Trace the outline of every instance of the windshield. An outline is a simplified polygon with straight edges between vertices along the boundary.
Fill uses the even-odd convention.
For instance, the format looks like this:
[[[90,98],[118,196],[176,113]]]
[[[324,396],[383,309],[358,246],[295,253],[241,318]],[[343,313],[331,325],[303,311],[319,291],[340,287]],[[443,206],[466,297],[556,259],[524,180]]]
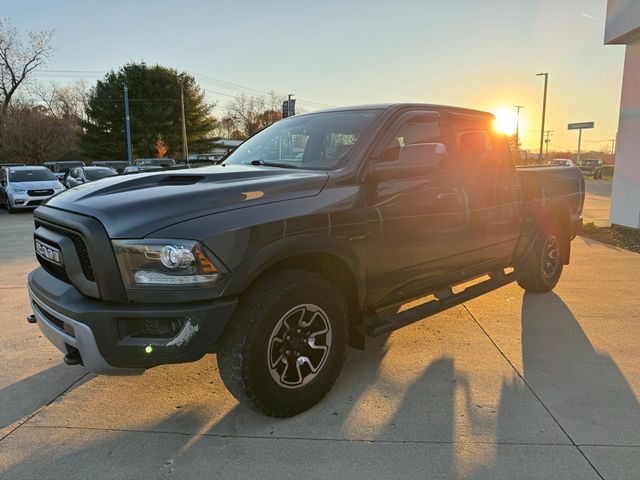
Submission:
[[[102,168],[98,169],[85,169],[85,175],[88,180],[96,180],[98,179],[116,175],[117,172],[110,168]]]
[[[9,178],[12,183],[28,182],[35,181],[52,181],[57,180],[55,176],[49,170],[45,169],[34,169],[32,170],[23,170],[13,171],[9,173]]]
[[[560,159],[558,160],[554,160],[549,163],[552,165],[559,165],[564,166],[567,164],[567,160],[564,160]]]
[[[379,114],[379,110],[359,110],[328,113],[312,114],[291,118],[278,122],[249,139],[231,153],[223,163],[228,164],[277,164],[293,168],[326,170],[335,168],[345,159],[365,129]]]
[[[597,160],[585,160],[583,163],[583,165],[592,166],[597,166],[598,162]]]

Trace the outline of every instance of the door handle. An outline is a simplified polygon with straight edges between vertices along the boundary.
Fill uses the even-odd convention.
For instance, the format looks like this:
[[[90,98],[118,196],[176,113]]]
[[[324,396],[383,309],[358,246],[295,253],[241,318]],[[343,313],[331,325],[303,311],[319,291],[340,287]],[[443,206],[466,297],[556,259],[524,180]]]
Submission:
[[[457,191],[451,191],[453,192],[441,193],[437,194],[436,197],[437,200],[442,200],[456,198],[459,196]]]

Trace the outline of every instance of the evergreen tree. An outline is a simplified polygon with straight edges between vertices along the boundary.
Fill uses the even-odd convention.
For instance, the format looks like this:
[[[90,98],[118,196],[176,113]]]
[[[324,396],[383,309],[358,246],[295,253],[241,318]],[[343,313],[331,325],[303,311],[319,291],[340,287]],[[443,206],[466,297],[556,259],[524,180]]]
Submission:
[[[133,63],[122,66],[117,72],[111,71],[91,89],[86,108],[87,120],[84,124],[84,133],[81,139],[82,150],[92,159],[127,159],[123,86],[127,83],[128,89],[132,145],[139,158],[156,156],[156,140],[160,135],[167,148],[167,156],[181,159],[182,153],[180,87],[182,82],[184,92],[184,106],[189,150],[195,152],[206,152],[210,147],[216,122],[211,115],[212,106],[205,102],[204,93],[192,76],[159,65],[149,66],[144,63]]]

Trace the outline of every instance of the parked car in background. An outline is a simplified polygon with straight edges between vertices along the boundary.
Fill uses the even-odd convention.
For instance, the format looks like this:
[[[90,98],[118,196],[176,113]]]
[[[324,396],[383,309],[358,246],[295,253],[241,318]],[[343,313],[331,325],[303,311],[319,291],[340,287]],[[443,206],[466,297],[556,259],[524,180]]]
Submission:
[[[117,171],[117,173],[123,173],[126,168],[130,165],[128,161],[110,160],[101,160],[97,161],[93,161],[91,164],[92,166],[109,167]]]
[[[55,161],[53,162],[46,162],[42,165],[47,168],[62,182],[71,168],[85,166],[85,163],[81,161]]]
[[[67,188],[71,188],[81,184],[100,179],[118,175],[118,172],[112,168],[95,166],[89,166],[87,167],[78,167],[71,169],[65,178],[64,183]]]
[[[549,161],[547,165],[552,166],[560,166],[573,167],[575,166],[572,160],[568,159],[553,159]]]
[[[148,172],[158,171],[163,170],[163,167],[159,166],[140,166],[132,165],[127,167],[123,170],[122,174],[130,174]]]
[[[26,164],[22,163],[4,162],[0,162],[0,168],[4,167],[19,166],[23,166]]]
[[[134,160],[134,166],[143,167],[149,167],[151,166],[165,168],[176,167],[176,160],[169,158],[142,158]]]
[[[584,176],[592,176],[596,180],[602,178],[603,174],[603,160],[595,158],[585,159],[579,163],[578,167]]]
[[[52,172],[48,169],[42,166],[17,166],[15,167],[3,167],[0,171],[0,200],[9,213],[13,213],[19,209],[25,209],[34,208],[57,193],[63,191],[64,187]]]
[[[195,158],[189,159],[188,164],[185,164],[186,167],[194,168],[213,165],[219,164],[223,157],[224,156],[203,155],[199,155]]]

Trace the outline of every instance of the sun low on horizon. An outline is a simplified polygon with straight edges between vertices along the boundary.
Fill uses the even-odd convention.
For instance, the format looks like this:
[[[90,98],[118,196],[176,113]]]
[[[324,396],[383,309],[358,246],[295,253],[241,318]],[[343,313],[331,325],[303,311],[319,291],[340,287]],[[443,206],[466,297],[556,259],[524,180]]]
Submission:
[[[499,107],[490,111],[495,115],[494,128],[500,133],[507,135],[513,135],[516,133],[518,121],[517,114],[513,107]],[[520,118],[520,130],[522,130],[522,118]]]

